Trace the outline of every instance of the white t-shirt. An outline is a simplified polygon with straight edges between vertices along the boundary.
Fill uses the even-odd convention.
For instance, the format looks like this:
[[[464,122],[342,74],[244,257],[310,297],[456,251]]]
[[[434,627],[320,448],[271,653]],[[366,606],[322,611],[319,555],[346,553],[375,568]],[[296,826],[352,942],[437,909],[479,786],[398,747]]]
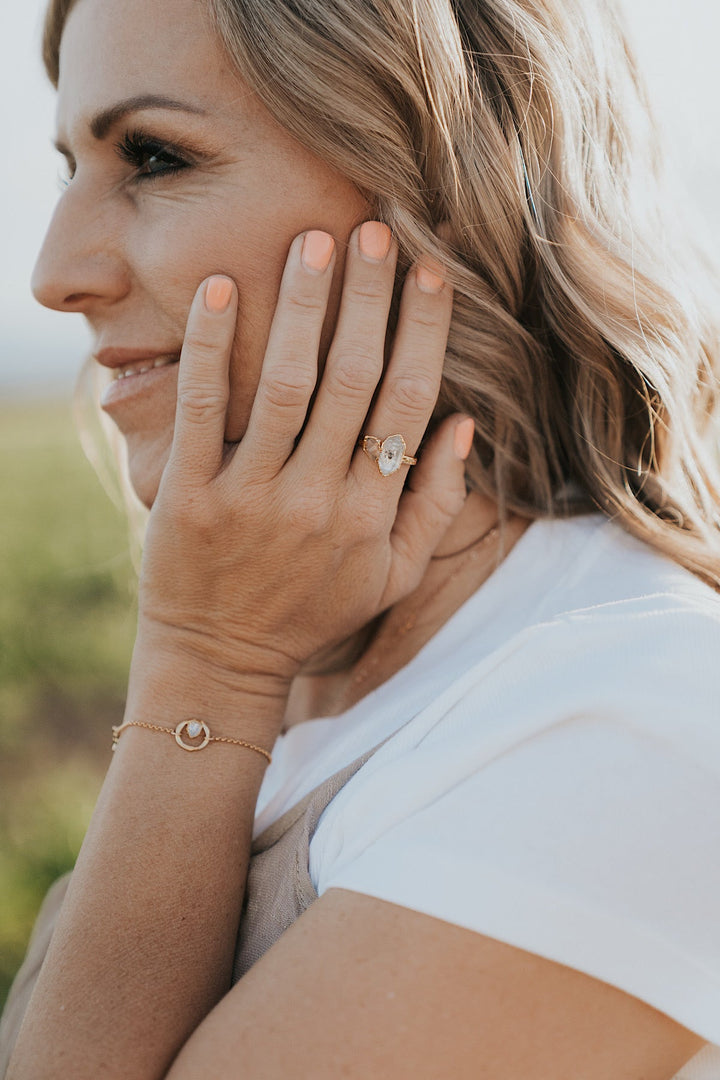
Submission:
[[[599,514],[566,521],[537,521],[526,531],[504,562],[406,667],[344,714],[299,724],[278,739],[259,794],[255,836],[330,775],[392,735],[332,800],[322,815],[310,846],[310,875],[319,895],[334,886],[358,891],[449,921],[587,973],[645,1001],[714,1044],[720,1044],[720,596],[697,578],[626,534]],[[719,1080],[720,1049],[708,1046],[677,1075],[685,1080]]]

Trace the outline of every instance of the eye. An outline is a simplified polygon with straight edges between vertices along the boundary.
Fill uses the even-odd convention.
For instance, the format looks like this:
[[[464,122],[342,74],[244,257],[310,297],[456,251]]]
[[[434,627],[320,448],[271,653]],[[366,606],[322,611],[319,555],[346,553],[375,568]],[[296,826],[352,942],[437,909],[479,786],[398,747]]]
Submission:
[[[71,154],[58,146],[58,150],[62,156],[62,161],[58,169],[56,178],[59,191],[62,192],[68,187],[74,176],[76,167],[75,161]]]
[[[121,158],[133,167],[135,171],[134,179],[138,181],[175,174],[190,166],[190,162],[186,160],[171,145],[139,132],[132,132],[126,134],[117,147],[117,151]]]

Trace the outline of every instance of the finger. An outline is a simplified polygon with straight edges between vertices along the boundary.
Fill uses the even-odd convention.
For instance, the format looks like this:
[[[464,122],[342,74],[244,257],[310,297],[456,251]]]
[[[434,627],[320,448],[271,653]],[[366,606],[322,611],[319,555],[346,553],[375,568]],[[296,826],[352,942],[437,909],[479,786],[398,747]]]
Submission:
[[[323,461],[325,470],[344,476],[347,472],[357,443],[358,433],[370,406],[383,370],[388,317],[392,300],[397,259],[397,246],[387,225],[368,220],[352,233],[348,246],[341,303],[335,331],[320,385],[298,453],[298,462],[307,456],[316,461]]]
[[[466,499],[465,462],[471,450],[475,427],[471,417],[455,416],[446,419],[434,433],[424,450],[421,462],[414,468],[401,496],[390,540],[393,551],[393,560],[384,603],[393,604],[419,584],[432,554],[463,507]]]
[[[335,240],[327,233],[314,229],[296,238],[291,246],[284,272],[261,375],[247,430],[241,444],[238,463],[245,471],[260,474],[276,474],[288,459],[305,421],[310,400],[316,385],[319,346],[330,292],[335,261]]]
[[[197,291],[190,310],[178,369],[178,391],[174,432],[170,460],[176,468],[203,482],[216,476],[222,463],[224,434],[229,393],[229,360],[237,317],[237,293],[234,283],[228,277],[217,275],[205,280]]]
[[[440,387],[452,311],[452,289],[446,282],[440,264],[428,261],[428,265],[415,267],[408,275],[402,294],[398,323],[391,357],[372,411],[363,434],[382,440],[391,435],[399,434],[404,438],[407,456],[415,455],[435,406]],[[359,479],[366,478],[368,482],[377,477],[378,466],[361,453],[356,456],[353,468],[357,470]],[[401,465],[390,477],[398,476],[400,487],[408,471]]]

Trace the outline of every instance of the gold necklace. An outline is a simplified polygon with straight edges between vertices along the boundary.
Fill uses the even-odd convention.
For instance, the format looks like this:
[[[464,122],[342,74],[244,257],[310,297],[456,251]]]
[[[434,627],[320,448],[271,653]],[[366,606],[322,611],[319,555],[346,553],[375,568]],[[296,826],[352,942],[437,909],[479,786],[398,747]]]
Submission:
[[[442,556],[433,556],[432,560],[439,561],[460,556],[465,556],[451,574],[440,583],[435,590],[411,611],[400,627],[393,630],[393,640],[403,638],[415,627],[419,614],[436,600],[438,596],[455,581],[468,564],[478,559],[480,549],[500,533],[500,522],[498,521],[478,538],[459,550]],[[354,692],[379,665],[382,653],[376,649],[373,656],[357,670],[349,682]],[[371,643],[376,646],[380,635]]]

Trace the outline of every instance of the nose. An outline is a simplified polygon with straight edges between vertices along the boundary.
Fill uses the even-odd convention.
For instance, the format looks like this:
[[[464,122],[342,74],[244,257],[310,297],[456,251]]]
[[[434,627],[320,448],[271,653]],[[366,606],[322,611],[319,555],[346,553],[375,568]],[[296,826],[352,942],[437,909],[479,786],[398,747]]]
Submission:
[[[90,314],[95,307],[106,305],[122,298],[129,289],[129,273],[120,242],[121,234],[111,208],[103,200],[92,199],[88,191],[73,183],[62,196],[53,215],[34,268],[31,285],[34,296],[43,306],[60,311]]]

